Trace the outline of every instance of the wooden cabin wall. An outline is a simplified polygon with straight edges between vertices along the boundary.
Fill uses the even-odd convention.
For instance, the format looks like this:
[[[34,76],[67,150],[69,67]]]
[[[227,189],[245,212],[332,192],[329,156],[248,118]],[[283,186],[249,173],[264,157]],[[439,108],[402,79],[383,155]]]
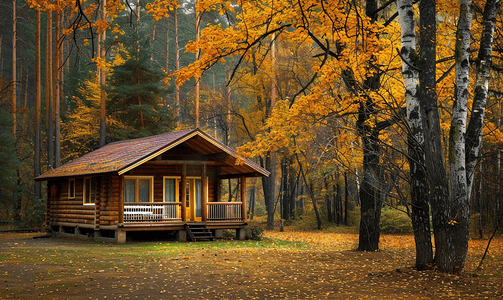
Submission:
[[[85,228],[98,228],[102,225],[117,225],[119,212],[119,186],[120,176],[105,175],[107,176],[97,176],[96,199],[95,204],[84,204],[84,178],[75,178],[75,198],[71,199],[68,198],[68,179],[54,180],[49,181],[48,199],[47,206],[47,221],[48,225],[57,226],[77,226]]]
[[[65,179],[49,181],[49,199],[47,207],[47,221],[49,225],[59,226],[71,226],[94,227],[95,219],[95,205],[84,205],[83,196],[83,178],[75,178],[75,196],[72,200],[68,198],[68,179]],[[98,194],[100,190],[100,186],[98,183],[97,192]]]
[[[97,202],[97,227],[104,226],[117,225],[119,221],[119,197],[120,193],[119,189],[120,183],[120,176],[105,175],[100,180],[102,187],[99,204],[99,206]]]

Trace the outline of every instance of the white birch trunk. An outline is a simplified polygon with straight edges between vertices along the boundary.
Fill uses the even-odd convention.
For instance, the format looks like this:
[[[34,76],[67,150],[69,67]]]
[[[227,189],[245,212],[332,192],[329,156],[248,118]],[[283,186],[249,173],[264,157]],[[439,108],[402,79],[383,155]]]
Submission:
[[[476,84],[471,116],[467,131],[466,139],[466,166],[468,194],[468,200],[470,198],[476,165],[479,159],[478,157],[482,144],[482,131],[486,108],[490,70],[492,63],[492,52],[494,37],[496,18],[498,11],[498,4],[499,0],[487,0],[484,10],[484,17],[483,21],[484,27],[481,38],[477,64]]]
[[[405,95],[407,115],[407,119],[410,129],[418,144],[422,145],[424,141],[420,108],[417,96],[417,89],[419,82],[419,74],[418,69],[414,67],[409,56],[416,51],[416,39],[414,17],[414,12],[412,4],[412,0],[397,0],[398,20],[401,27],[401,42],[402,46],[401,53],[402,58],[407,61],[402,64],[402,72],[405,91]]]
[[[413,5],[411,0],[397,0],[398,21],[401,27],[401,56],[403,60],[402,69],[402,73],[405,93],[407,120],[409,126],[408,139],[408,147],[411,184],[411,218],[413,226],[416,248],[416,268],[420,270],[427,268],[433,261],[433,249],[431,241],[430,226],[428,192],[428,184],[425,171],[424,138],[422,120],[419,100],[417,96],[419,80],[419,69],[413,65],[411,58],[414,54],[417,58],[416,47],[416,37]]]
[[[461,271],[464,267],[464,263],[468,249],[469,217],[469,203],[467,187],[465,152],[465,148],[469,91],[469,67],[470,33],[472,17],[471,9],[471,0],[460,0],[460,12],[456,36],[455,53],[456,80],[455,85],[455,98],[452,115],[449,139],[449,155],[450,175],[451,197],[451,220],[449,223],[453,228],[454,262],[454,272]]]

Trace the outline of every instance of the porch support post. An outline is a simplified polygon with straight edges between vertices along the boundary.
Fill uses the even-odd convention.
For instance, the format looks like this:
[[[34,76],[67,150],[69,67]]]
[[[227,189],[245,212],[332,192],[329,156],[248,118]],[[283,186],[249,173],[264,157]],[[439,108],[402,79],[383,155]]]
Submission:
[[[119,218],[118,222],[119,224],[123,224],[124,222],[123,218],[124,214],[124,175],[120,175],[119,180]]]
[[[186,215],[186,169],[186,164],[182,164],[181,186],[181,218],[183,222],[187,222]]]
[[[241,211],[243,222],[246,222],[247,220],[246,198],[246,178],[247,177],[243,176],[241,178],[241,200],[242,204],[241,207]]]
[[[202,220],[202,222],[206,222],[208,213],[207,210],[207,190],[208,184],[207,175],[206,164],[203,164],[202,166],[201,185],[202,183],[201,198]]]
[[[218,165],[215,169],[215,188],[216,192],[215,201],[217,202],[221,202],[222,187],[222,183],[220,175],[220,168]]]

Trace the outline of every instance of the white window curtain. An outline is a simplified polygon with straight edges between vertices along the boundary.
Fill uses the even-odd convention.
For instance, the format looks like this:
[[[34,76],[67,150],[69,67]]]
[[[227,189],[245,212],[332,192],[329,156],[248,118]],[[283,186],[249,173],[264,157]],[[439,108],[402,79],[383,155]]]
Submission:
[[[176,198],[175,200],[176,194],[176,179],[172,178],[166,178],[165,181],[165,202],[176,202]]]
[[[135,202],[135,180],[133,179],[125,179],[124,182],[124,202],[128,203]]]

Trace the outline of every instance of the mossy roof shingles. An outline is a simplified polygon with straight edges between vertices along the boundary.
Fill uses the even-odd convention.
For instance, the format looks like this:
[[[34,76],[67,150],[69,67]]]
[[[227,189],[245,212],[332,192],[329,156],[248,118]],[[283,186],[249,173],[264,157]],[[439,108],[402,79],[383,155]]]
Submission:
[[[170,146],[176,145],[180,142],[197,135],[202,136],[211,141],[221,149],[236,158],[236,152],[197,129],[190,129],[142,138],[111,143],[57,168],[48,171],[36,178],[38,180],[47,180],[52,178],[82,176],[92,175],[115,172],[119,172],[131,167],[144,160],[157,155]],[[246,159],[245,164],[254,169],[267,176],[269,172],[263,169],[250,160]]]
[[[181,138],[196,130],[185,130],[142,138],[111,143],[101,148],[87,154],[55,169],[49,170],[36,179],[41,180],[58,177],[63,177],[98,174],[113,172],[117,172],[145,158],[153,153],[157,152]]]

